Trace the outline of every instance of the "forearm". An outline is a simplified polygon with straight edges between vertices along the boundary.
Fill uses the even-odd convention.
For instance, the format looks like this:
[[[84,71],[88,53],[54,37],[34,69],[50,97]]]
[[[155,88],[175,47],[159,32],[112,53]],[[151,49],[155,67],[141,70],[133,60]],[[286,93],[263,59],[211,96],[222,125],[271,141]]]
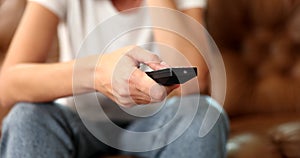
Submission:
[[[189,41],[188,37],[183,37],[180,35],[171,31],[167,31],[162,29],[154,29],[155,38],[156,42],[167,46],[176,50],[182,54],[174,53],[167,53],[171,51],[169,50],[161,51],[162,58],[169,64],[172,66],[196,66],[198,69],[198,75],[197,80],[195,79],[184,85],[185,88],[181,89],[181,94],[199,93],[199,88],[201,93],[206,93],[208,89],[208,83],[209,85],[208,79],[209,75],[207,66],[201,54],[198,49],[194,47],[192,43]],[[192,30],[196,27],[188,25],[191,24],[186,22],[184,16],[178,16],[177,14],[171,15],[173,14],[168,14],[168,21],[172,24],[168,25],[178,29],[182,29],[182,31],[177,33],[187,33],[187,30]],[[159,0],[148,0],[148,6],[171,8],[169,9],[177,9],[175,4],[173,0],[167,0],[163,1]],[[203,24],[203,10],[200,8],[193,8],[185,10],[181,12],[193,18],[199,22]],[[154,22],[160,22],[161,18],[154,11],[151,14]],[[193,30],[190,36],[193,37]],[[197,89],[195,85],[200,85]],[[200,27],[199,30],[194,31],[202,31]]]
[[[166,52],[169,50],[166,50],[160,54],[162,54],[162,59],[172,66],[196,66],[198,70],[198,74],[197,78],[187,82],[181,90],[177,90],[183,95],[191,94],[200,92],[203,93],[207,93],[208,89],[209,79],[209,73],[208,68],[200,52],[187,40],[175,34],[166,31],[156,30],[156,37],[157,42],[166,44],[169,47],[175,48],[177,51],[182,53],[183,54],[177,53],[175,52],[171,54],[172,53]],[[198,85],[199,87],[196,86]]]
[[[7,106],[11,106],[18,102],[22,101],[35,102],[43,102],[50,101],[63,96],[71,95],[72,91],[72,63],[61,63],[57,64],[19,64],[11,67],[4,72],[2,72],[1,79],[1,87],[0,91],[1,95],[1,101],[2,105]]]
[[[11,106],[18,102],[24,101],[27,102],[43,102],[52,101],[58,98],[72,95],[73,71],[75,60],[70,62],[62,63],[44,64],[18,64],[7,69],[1,74],[0,87],[1,104],[4,106]],[[77,93],[84,93],[92,90],[92,85],[85,85],[91,82],[85,82],[85,79],[88,79],[94,68],[91,64],[86,64],[86,66],[82,66],[78,71],[82,72],[82,80],[81,85],[77,85]],[[93,62],[91,56],[83,59],[80,59],[76,62],[81,63]]]

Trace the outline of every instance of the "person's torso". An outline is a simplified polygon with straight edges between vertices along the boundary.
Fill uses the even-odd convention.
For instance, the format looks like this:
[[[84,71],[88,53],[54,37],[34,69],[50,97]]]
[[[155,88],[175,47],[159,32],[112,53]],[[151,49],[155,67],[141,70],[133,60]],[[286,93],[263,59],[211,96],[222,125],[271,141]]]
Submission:
[[[60,57],[61,61],[67,61],[84,56],[111,52],[122,47],[130,45],[136,45],[141,46],[149,50],[154,51],[155,49],[153,45],[153,37],[151,29],[151,21],[147,9],[133,9],[129,12],[121,13],[116,9],[110,0],[71,0],[68,2],[65,22],[60,24],[59,30],[61,50],[60,48]],[[98,111],[94,109],[99,107],[98,103],[100,103],[106,114],[110,116],[111,119],[120,120],[132,119],[127,114],[121,111],[117,105],[103,95],[98,93],[99,102],[94,103],[89,97],[96,96],[93,94],[86,94],[85,97],[80,97],[80,101],[76,103],[76,109],[85,109],[87,112],[80,112],[91,120],[103,120],[103,116],[93,112]],[[67,104],[74,107],[75,104],[73,96],[68,98],[60,99],[60,103]],[[143,7],[144,3],[140,5]],[[84,107],[84,108],[77,107],[79,106]]]

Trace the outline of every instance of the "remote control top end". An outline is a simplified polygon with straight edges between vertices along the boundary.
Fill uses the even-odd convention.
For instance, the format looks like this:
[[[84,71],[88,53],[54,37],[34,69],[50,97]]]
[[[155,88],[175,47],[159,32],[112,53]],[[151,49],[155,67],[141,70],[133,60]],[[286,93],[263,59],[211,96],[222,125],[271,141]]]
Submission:
[[[170,86],[176,84],[182,84],[197,76],[197,68],[195,67],[176,67],[172,68],[168,68],[154,71],[148,72],[146,72],[146,74],[158,83],[165,86]]]

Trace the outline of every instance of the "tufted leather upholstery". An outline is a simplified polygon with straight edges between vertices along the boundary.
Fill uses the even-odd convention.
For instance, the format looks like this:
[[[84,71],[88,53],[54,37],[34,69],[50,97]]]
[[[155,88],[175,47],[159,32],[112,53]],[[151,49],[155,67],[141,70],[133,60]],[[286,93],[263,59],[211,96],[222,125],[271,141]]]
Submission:
[[[207,28],[215,40],[221,51],[224,59],[227,75],[228,85],[226,100],[224,106],[231,118],[231,137],[228,144],[229,154],[229,158],[245,158],[260,157],[260,156],[273,158],[282,157],[300,157],[300,96],[300,54],[300,0],[241,0],[208,0],[208,6],[206,18],[207,22]]]
[[[230,158],[250,158],[262,156],[273,158],[287,157],[296,158],[300,157],[300,97],[296,96],[300,93],[300,23],[300,0],[270,0],[266,1],[262,0],[208,0],[207,19],[207,27],[221,49],[226,67],[228,80],[228,85],[225,107],[229,114],[231,119],[231,137],[228,143],[229,155]],[[0,0],[0,60],[1,62],[7,50],[18,23],[24,10],[26,0]],[[4,114],[4,110],[0,108],[0,121]],[[57,52],[57,46],[54,42],[53,52]],[[57,53],[53,58],[57,61]]]

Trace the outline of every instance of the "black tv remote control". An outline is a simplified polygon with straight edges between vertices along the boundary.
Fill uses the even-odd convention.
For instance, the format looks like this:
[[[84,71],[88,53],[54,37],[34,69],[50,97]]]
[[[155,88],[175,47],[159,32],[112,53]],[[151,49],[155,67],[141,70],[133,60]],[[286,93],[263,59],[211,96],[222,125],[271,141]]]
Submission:
[[[148,72],[146,72],[146,74],[158,83],[165,86],[170,86],[176,84],[182,84],[197,76],[197,68],[195,67],[176,67],[172,68],[168,68],[154,71]]]

